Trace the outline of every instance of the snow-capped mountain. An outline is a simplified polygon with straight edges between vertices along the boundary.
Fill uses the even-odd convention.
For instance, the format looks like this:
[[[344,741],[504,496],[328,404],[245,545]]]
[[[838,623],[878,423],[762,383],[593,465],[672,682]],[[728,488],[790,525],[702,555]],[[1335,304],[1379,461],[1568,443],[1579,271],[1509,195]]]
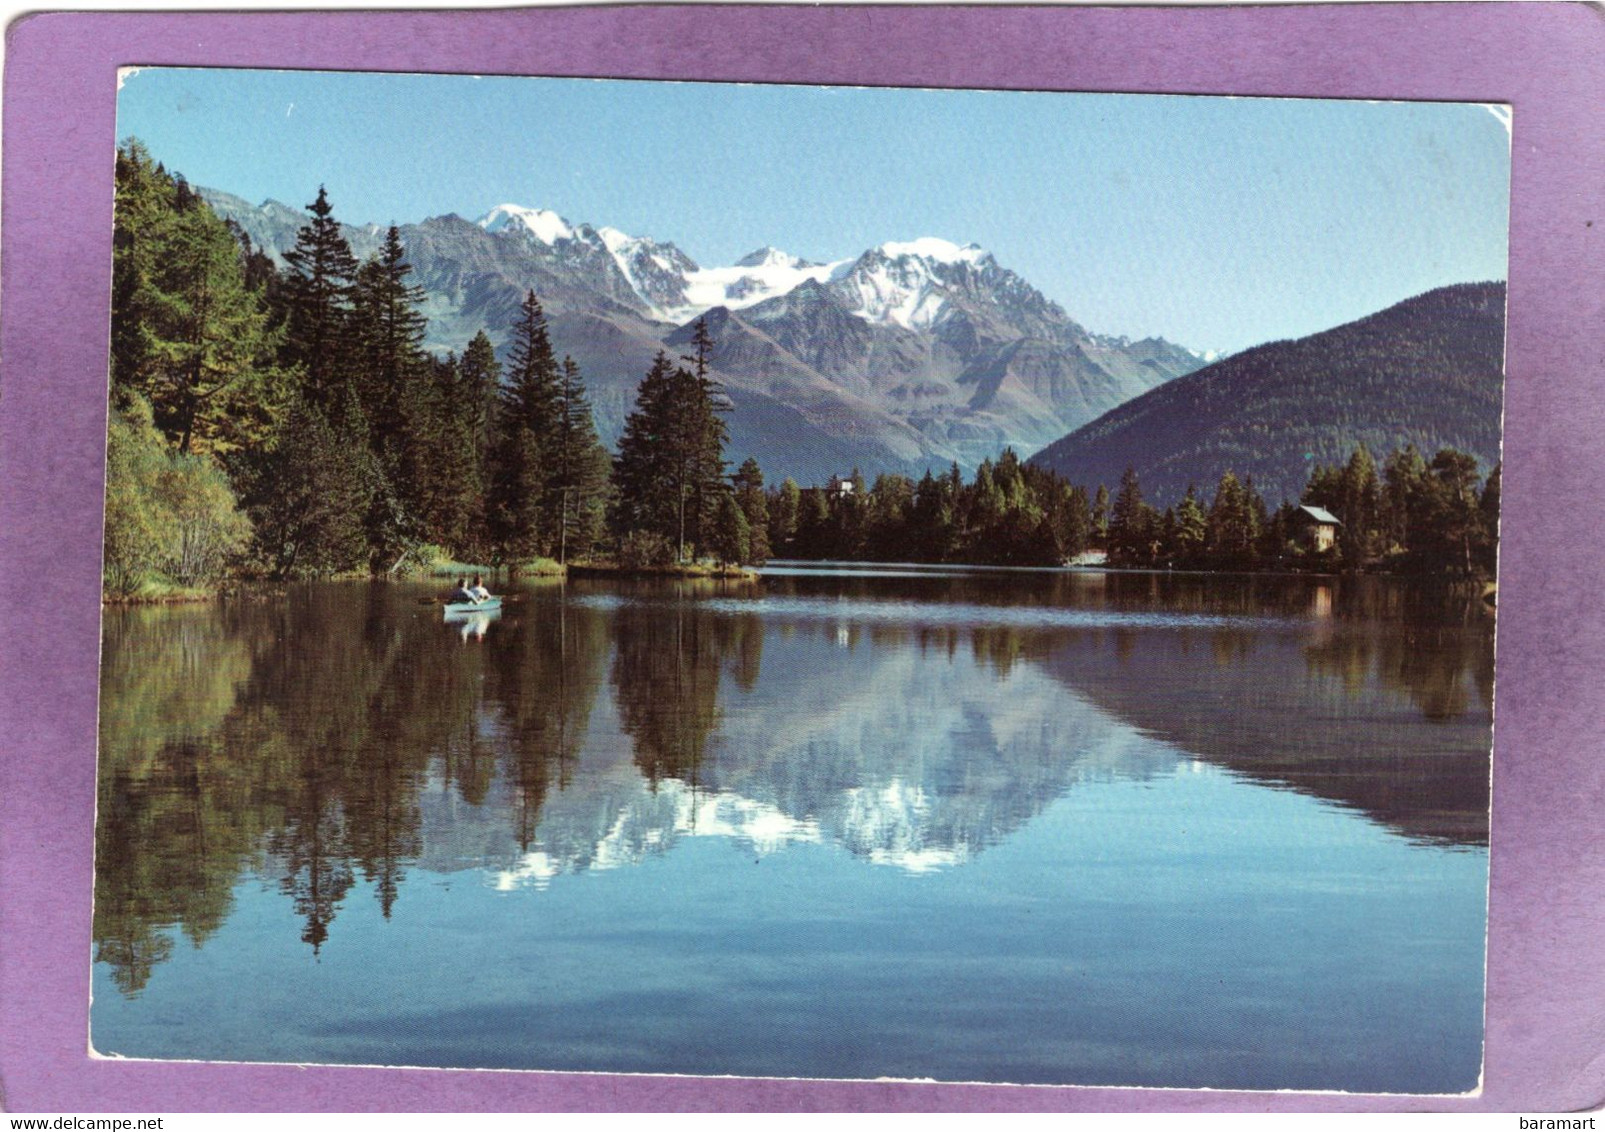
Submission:
[[[553,211],[504,204],[493,209],[477,222],[488,232],[515,232],[530,242],[578,257],[586,247],[605,247],[650,317],[679,325],[720,306],[735,312],[812,283],[827,285],[850,313],[867,322],[920,330],[932,329],[955,309],[952,300],[991,290],[999,299],[1023,307],[1032,316],[1026,329],[1035,330],[1043,317],[1065,322],[1065,316],[1024,281],[998,265],[991,253],[974,244],[961,246],[937,237],[884,243],[857,256],[819,264],[766,245],[725,267],[700,267],[676,247],[608,228],[574,225]]]
[[[479,221],[480,226],[491,232],[514,231],[547,245],[552,245],[560,240],[573,239],[574,228],[559,215],[552,211],[504,203],[494,208]]]
[[[819,263],[766,245],[728,265],[703,267],[671,242],[567,218],[554,211],[508,203],[492,208],[475,222],[452,214],[401,227],[401,238],[425,296],[430,348],[459,351],[483,328],[498,345],[506,341],[526,291],[535,290],[547,312],[555,348],[581,364],[604,441],[615,439],[632,405],[635,388],[658,349],[683,352],[691,321],[705,315],[718,345],[712,361],[733,400],[731,456],[757,456],[767,475],[811,484],[852,469],[918,473],[956,461],[968,469],[1007,445],[1028,454],[1134,396],[1203,364],[1198,355],[1160,339],[1131,342],[1090,333],[985,249],[933,237],[891,242],[839,259]],[[230,194],[201,190],[212,206],[281,262],[306,214],[271,201],[255,207]],[[383,230],[371,225],[343,229],[360,257],[376,249]]]

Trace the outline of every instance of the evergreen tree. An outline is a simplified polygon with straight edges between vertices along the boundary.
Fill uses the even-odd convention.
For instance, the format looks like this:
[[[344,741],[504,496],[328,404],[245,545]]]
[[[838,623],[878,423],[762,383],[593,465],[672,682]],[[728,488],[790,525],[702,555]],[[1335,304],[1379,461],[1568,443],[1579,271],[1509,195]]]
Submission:
[[[493,476],[490,511],[492,532],[501,556],[515,561],[529,557],[558,541],[551,513],[547,463],[560,415],[559,376],[543,310],[533,291],[526,294],[512,338],[507,383],[502,389],[499,412],[499,438]]]
[[[688,542],[704,542],[713,525],[712,508],[729,489],[724,479],[723,444],[727,434],[713,385],[685,368],[673,368],[666,355],[660,353],[638,390],[636,408],[627,419],[613,471],[617,498],[614,526],[620,536],[637,530],[656,533],[676,543],[678,561],[684,561]]]
[[[486,462],[493,442],[502,368],[496,357],[493,345],[484,330],[480,330],[467,346],[460,361],[458,373],[459,378],[458,411],[472,425],[481,460]]]
[[[115,218],[114,229],[110,366],[113,395],[141,390],[148,369],[156,296],[152,281],[162,256],[159,234],[171,214],[174,192],[172,182],[158,167],[142,143],[131,138],[118,148],[115,166]]]
[[[1344,472],[1342,468],[1317,464],[1312,470],[1300,498],[1303,504],[1319,507],[1342,517],[1344,493]]]
[[[280,357],[282,364],[301,367],[306,394],[313,404],[327,408],[338,396],[337,384],[347,377],[343,370],[348,344],[350,301],[359,266],[332,213],[325,189],[320,186],[316,200],[308,206],[314,219],[298,232],[296,247],[284,254],[291,271],[285,280],[284,295],[288,310],[287,335]]]
[[[638,388],[635,409],[626,420],[613,469],[614,505],[612,525],[620,539],[631,532],[651,532],[673,539],[679,528],[678,499],[660,479],[668,447],[674,369],[666,353],[660,351]]]
[[[425,297],[423,288],[407,280],[413,268],[407,263],[397,227],[391,225],[381,250],[359,268],[352,293],[354,344],[360,353],[357,388],[379,448],[398,451],[406,442],[421,410],[411,395],[423,385],[416,377],[422,365],[426,320],[419,309]]]
[[[1487,478],[1479,501],[1480,535],[1477,560],[1481,570],[1491,578],[1496,572],[1499,526],[1501,481],[1501,465],[1495,465]]]
[[[252,463],[247,479],[246,503],[255,525],[257,546],[270,574],[279,578],[325,575],[354,570],[369,558],[366,524],[375,479],[355,393],[347,388],[334,408],[340,419],[338,426],[330,422],[323,409],[303,399],[293,408],[275,446]]]
[[[1110,497],[1106,486],[1100,484],[1096,492],[1092,507],[1092,513],[1094,537],[1101,542],[1107,542],[1109,530]]]
[[[1389,549],[1402,550],[1411,545],[1414,529],[1424,520],[1422,512],[1426,486],[1426,464],[1412,443],[1390,454],[1385,464],[1383,496],[1386,514],[1386,536]]]
[[[910,548],[919,561],[942,562],[949,561],[957,540],[955,517],[955,500],[952,489],[952,475],[958,471],[955,464],[950,475],[938,480],[928,470],[915,489],[911,520],[914,530]]]
[[[566,563],[571,552],[588,555],[602,534],[611,466],[608,454],[597,438],[592,412],[576,362],[565,356],[560,370],[557,424],[549,447],[547,491],[557,501],[548,507],[558,516],[558,561]]]
[[[793,479],[787,477],[776,491],[770,506],[769,549],[771,553],[778,552],[783,556],[790,557],[795,555],[793,544],[797,531],[801,505],[801,493],[799,487]]]
[[[426,321],[418,309],[424,298],[423,290],[406,279],[411,272],[396,226],[391,226],[381,250],[359,268],[352,292],[352,309],[348,322],[351,373],[369,428],[377,480],[368,519],[372,569],[376,573],[393,568],[427,537],[456,546],[462,538],[461,481],[468,471],[464,461],[467,439],[446,398],[432,360],[422,350]]]
[[[801,492],[795,547],[798,558],[825,559],[835,557],[835,531],[825,490],[818,488],[810,488]]]
[[[878,475],[869,493],[865,539],[867,555],[874,560],[893,561],[908,558],[910,515],[913,509],[915,485],[905,476],[893,473]]]
[[[1423,560],[1420,565],[1434,572],[1462,573],[1468,576],[1475,574],[1475,552],[1482,537],[1482,522],[1476,457],[1450,448],[1439,451],[1430,463],[1425,512],[1425,537],[1418,537],[1419,547],[1411,546]]]
[[[863,477],[859,468],[855,466],[848,479],[849,491],[833,495],[829,500],[833,529],[834,556],[852,560],[863,559],[866,548],[866,523],[868,502]]]
[[[749,457],[741,466],[733,478],[735,500],[740,507],[748,528],[749,546],[743,561],[755,565],[763,565],[770,555],[768,507],[761,468],[755,458]]]
[[[965,560],[979,561],[987,557],[987,549],[996,535],[1006,509],[1006,498],[996,479],[992,462],[988,459],[983,459],[969,488],[962,495],[963,504],[961,509]]]
[[[693,327],[692,342],[693,354],[681,360],[691,363],[690,375],[695,380],[695,388],[685,388],[682,393],[687,443],[695,447],[697,454],[693,461],[687,500],[693,541],[700,541],[704,530],[722,506],[722,499],[728,489],[723,451],[729,440],[728,427],[724,417],[731,407],[724,387],[711,377],[710,364],[715,344],[704,317],[699,317]]]
[[[1070,559],[1085,552],[1091,545],[1093,533],[1093,522],[1091,504],[1086,489],[1078,484],[1065,490],[1064,522],[1060,531],[1060,541],[1064,557]]]
[[[1286,558],[1297,530],[1296,523],[1298,507],[1290,501],[1285,501],[1270,518],[1266,527],[1261,533],[1260,546],[1260,557],[1262,562],[1272,565],[1280,565]]]
[[[733,494],[727,493],[722,496],[719,504],[710,547],[715,558],[723,565],[737,565],[749,560],[751,527],[738,501]]]
[[[691,342],[692,354],[682,356],[682,360],[691,364],[693,373],[699,381],[708,381],[711,356],[714,346],[714,342],[707,326],[705,317],[700,317],[693,323]]]
[[[457,389],[452,399],[453,406],[467,429],[473,446],[473,482],[478,485],[478,492],[465,528],[466,552],[474,560],[495,557],[490,526],[490,496],[492,491],[501,367],[488,336],[481,329],[469,343],[457,367]]]
[[[114,245],[112,376],[117,397],[137,392],[150,403],[156,425],[181,452],[202,451],[223,454],[266,441],[287,403],[286,383],[271,358],[279,343],[260,293],[247,287],[240,246],[228,227],[183,181],[157,172],[142,147],[131,141],[118,156],[117,173],[119,197]]]
[[[1108,532],[1108,550],[1111,563],[1122,565],[1145,564],[1150,561],[1157,517],[1143,499],[1139,481],[1134,469],[1128,467],[1122,476],[1118,492],[1109,511]]]
[[[1362,568],[1365,563],[1379,552],[1382,500],[1381,484],[1373,458],[1364,445],[1356,448],[1341,476],[1339,498],[1333,510],[1343,524],[1339,529],[1339,543],[1344,563],[1351,568]]]
[[[481,532],[485,486],[478,447],[477,424],[471,408],[472,400],[464,397],[460,362],[450,356],[417,366],[417,388],[409,393],[416,415],[409,439],[409,470],[415,478],[409,492],[410,506],[416,510],[423,539],[463,555],[482,548],[476,538]]]
[[[1232,471],[1228,470],[1221,477],[1208,516],[1207,557],[1212,568],[1238,570],[1251,568],[1256,561],[1260,534],[1260,517],[1254,503],[1257,496],[1240,481]]]
[[[1197,498],[1195,485],[1189,484],[1186,494],[1175,509],[1173,540],[1171,544],[1177,564],[1185,568],[1194,568],[1203,562],[1208,538],[1208,518]]]

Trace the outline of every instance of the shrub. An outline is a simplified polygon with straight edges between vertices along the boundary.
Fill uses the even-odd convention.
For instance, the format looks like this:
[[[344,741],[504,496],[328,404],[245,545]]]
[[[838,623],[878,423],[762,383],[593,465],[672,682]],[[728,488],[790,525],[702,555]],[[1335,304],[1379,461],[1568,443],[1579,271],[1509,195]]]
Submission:
[[[200,586],[217,580],[229,558],[241,550],[250,537],[250,522],[239,510],[226,476],[209,455],[175,453],[154,426],[151,406],[141,398],[133,397],[120,409],[112,409],[108,427],[103,583],[110,592],[130,596],[158,570],[186,586]]]
[[[620,538],[618,554],[619,565],[626,569],[638,569],[666,567],[675,561],[675,549],[668,539],[656,532],[633,531]]]

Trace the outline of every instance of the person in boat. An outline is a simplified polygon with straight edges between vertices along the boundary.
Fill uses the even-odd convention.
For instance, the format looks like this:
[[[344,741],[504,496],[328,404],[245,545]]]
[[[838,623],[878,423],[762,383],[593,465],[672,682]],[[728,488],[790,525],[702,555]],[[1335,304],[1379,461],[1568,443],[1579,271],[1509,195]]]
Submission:
[[[470,603],[479,601],[465,579],[460,578],[456,587],[447,599],[448,604]]]
[[[473,583],[468,591],[472,596],[472,600],[479,602],[485,601],[491,597],[490,593],[483,585],[483,580],[481,575],[476,574],[473,579]]]

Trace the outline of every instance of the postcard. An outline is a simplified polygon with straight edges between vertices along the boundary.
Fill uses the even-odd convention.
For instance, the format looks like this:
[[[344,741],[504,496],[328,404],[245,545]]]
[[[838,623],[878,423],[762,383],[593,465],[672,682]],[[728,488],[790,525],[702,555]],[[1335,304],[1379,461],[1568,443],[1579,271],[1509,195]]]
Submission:
[[[1481,1107],[1501,1100],[1500,804],[1523,759],[1502,729],[1531,710],[1523,528],[1503,489],[1531,502],[1514,332],[1513,170],[1525,114],[1514,96],[1075,89],[818,74],[589,77],[536,68],[273,66],[155,55],[120,59],[106,153],[102,401],[94,409],[93,551],[78,564],[99,661],[75,672],[93,712],[75,731],[85,949],[66,954],[89,1074],[227,1073],[240,1083],[311,1065],[461,1098],[635,1083],[646,1107],[702,1081],[704,1106],[782,1080],[856,1107],[936,1088],[1006,1106],[1323,1094],[1338,1104]]]

